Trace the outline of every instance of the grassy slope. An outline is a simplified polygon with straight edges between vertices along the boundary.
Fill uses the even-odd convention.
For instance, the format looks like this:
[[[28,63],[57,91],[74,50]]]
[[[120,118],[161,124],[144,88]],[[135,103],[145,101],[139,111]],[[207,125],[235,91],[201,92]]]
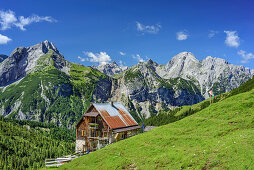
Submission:
[[[229,168],[232,169],[241,169],[254,168],[254,120],[254,90],[233,96],[212,105],[195,114],[174,123],[162,126],[148,132],[111,145],[103,149],[77,159],[61,167],[63,169],[79,169],[83,168],[90,169],[113,169],[117,168],[121,169],[128,168],[168,168],[172,169],[187,168],[211,168],[215,167],[221,169]]]

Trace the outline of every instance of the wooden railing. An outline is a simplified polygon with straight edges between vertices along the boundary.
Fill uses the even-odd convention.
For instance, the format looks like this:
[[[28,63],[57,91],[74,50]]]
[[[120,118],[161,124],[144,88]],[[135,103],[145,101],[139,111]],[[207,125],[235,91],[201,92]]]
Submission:
[[[91,127],[98,128],[99,124],[95,123],[88,123],[88,124],[90,127],[91,129]]]
[[[94,139],[103,140],[107,140],[109,138],[107,137],[102,137],[98,136],[92,137],[94,136],[88,136],[88,139]]]
[[[67,163],[81,156],[82,156],[87,154],[83,152],[79,152],[72,155],[69,155],[58,158],[52,159],[46,159],[45,162],[45,167],[50,167],[54,166],[58,167],[64,164],[65,163]]]

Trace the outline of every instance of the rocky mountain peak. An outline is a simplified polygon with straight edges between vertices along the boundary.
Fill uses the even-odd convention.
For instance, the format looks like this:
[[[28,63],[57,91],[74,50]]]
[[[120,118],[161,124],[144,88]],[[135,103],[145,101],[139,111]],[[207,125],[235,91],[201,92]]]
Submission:
[[[58,54],[62,56],[58,50],[54,45],[53,43],[48,41],[49,40],[45,40],[45,41],[39,43],[33,46],[29,47],[27,47],[27,50],[32,52],[36,51],[36,53],[44,53],[44,54],[48,53],[49,50],[52,50]]]
[[[0,86],[4,86],[16,81],[17,80],[22,78],[30,72],[34,70],[38,65],[37,61],[43,56],[47,55],[49,56],[44,58],[45,61],[41,61],[48,65],[50,65],[50,63],[53,63],[48,60],[53,60],[54,62],[54,66],[58,69],[67,72],[68,69],[64,69],[67,65],[68,63],[64,58],[63,56],[57,49],[53,44],[53,43],[46,40],[35,45],[30,47],[19,47],[14,50],[8,58],[7,58],[2,62],[0,62]]]
[[[105,74],[109,76],[111,76],[115,74],[118,74],[126,70],[127,69],[129,68],[127,66],[121,67],[114,61],[111,63],[109,63],[97,66],[91,66],[94,68]]]
[[[153,64],[155,62],[151,59],[150,59],[145,63],[149,64]]]
[[[162,69],[158,70],[158,74],[162,77],[172,78],[181,77],[182,72],[192,72],[194,73],[197,69],[199,62],[194,55],[190,52],[182,52],[175,56],[170,60],[166,66],[162,67]]]
[[[195,56],[190,52],[182,52],[172,58],[168,63],[166,66],[167,69],[169,69],[174,65],[178,67],[179,70],[184,69],[184,66],[187,65],[187,66],[190,65],[194,65],[192,64],[197,63],[200,61],[198,60],[197,60]]]
[[[51,49],[56,52],[59,53],[59,52],[52,42],[49,42],[48,40],[44,40],[46,41],[42,42],[43,48],[47,48],[48,50]]]
[[[194,53],[188,52],[182,52],[172,58],[173,61],[182,61],[182,62],[186,60],[194,60],[192,61],[197,62],[198,61],[194,55],[192,54]]]
[[[118,66],[118,64],[114,61],[113,60],[112,65],[114,65]]]
[[[150,59],[144,63],[147,63],[145,64],[156,66],[159,65],[151,59]]]

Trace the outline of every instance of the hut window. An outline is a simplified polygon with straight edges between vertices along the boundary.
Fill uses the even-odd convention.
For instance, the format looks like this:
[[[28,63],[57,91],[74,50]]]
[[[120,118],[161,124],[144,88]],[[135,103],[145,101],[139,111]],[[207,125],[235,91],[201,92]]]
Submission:
[[[96,123],[96,118],[92,117],[91,123]]]
[[[86,135],[85,134],[85,132],[86,131],[82,130],[82,136]]]
[[[100,131],[96,131],[96,136],[100,136]]]
[[[108,133],[107,132],[103,132],[103,136],[106,137],[108,137]]]
[[[99,120],[97,121],[101,121],[101,117],[99,115],[97,119]]]
[[[90,133],[91,131],[90,136],[92,137],[96,137],[96,133],[95,129],[90,129]]]

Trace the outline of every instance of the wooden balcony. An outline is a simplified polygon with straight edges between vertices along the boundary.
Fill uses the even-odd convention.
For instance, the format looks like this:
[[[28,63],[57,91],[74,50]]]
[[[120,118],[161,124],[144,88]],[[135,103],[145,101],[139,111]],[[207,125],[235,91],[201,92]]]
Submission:
[[[100,136],[94,137],[88,136],[88,139],[103,140],[107,140],[109,138],[107,137],[98,137]]]
[[[97,129],[99,125],[100,124],[94,123],[88,123],[89,127],[89,128],[93,128]]]

